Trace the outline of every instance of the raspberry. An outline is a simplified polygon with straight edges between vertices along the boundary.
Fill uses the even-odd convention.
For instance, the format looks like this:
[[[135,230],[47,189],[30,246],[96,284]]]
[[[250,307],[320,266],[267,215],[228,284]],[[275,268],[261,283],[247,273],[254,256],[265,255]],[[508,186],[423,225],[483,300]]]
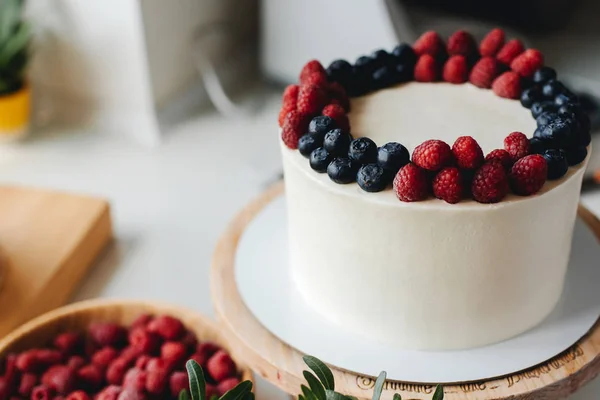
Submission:
[[[514,59],[525,50],[523,44],[518,39],[513,39],[508,42],[500,49],[496,55],[496,59],[500,62],[506,65],[510,65],[513,60]]]
[[[335,121],[336,126],[348,133],[350,128],[349,124],[349,120],[347,116],[346,112],[342,106],[337,104],[330,104],[325,106],[322,111],[322,115],[327,116],[331,118]]]
[[[169,380],[169,385],[170,391],[172,396],[176,397],[183,390],[189,390],[189,380],[187,374],[183,372],[174,372],[171,376]]]
[[[147,398],[146,394],[144,392],[133,390],[135,389],[127,388],[123,388],[123,389],[119,395],[118,394],[117,400],[146,400]]]
[[[141,351],[137,348],[133,346],[129,346],[124,349],[123,350],[119,356],[119,358],[126,360],[128,364],[129,365],[133,364],[137,358],[141,355],[142,355]]]
[[[236,374],[236,366],[234,362],[231,358],[229,354],[222,350],[220,350],[211,357],[208,361],[206,365],[207,370],[209,374],[215,381],[219,382],[227,378],[234,377]]]
[[[148,314],[142,314],[136,318],[132,323],[130,326],[130,330],[140,327],[146,328],[149,322],[153,319],[152,315]]]
[[[0,399],[5,400],[9,398],[10,393],[10,389],[9,385],[4,377],[0,376]],[[1,374],[1,369],[0,372]]]
[[[9,354],[6,358],[5,362],[4,375],[5,384],[10,388],[11,387],[16,386],[19,375],[18,369],[16,365],[17,357],[15,354]]]
[[[84,384],[88,387],[92,389],[97,389],[101,387],[104,379],[103,374],[103,370],[99,366],[92,364],[84,366],[77,371],[76,375],[79,381]]]
[[[37,357],[37,350],[33,349],[32,350],[28,350],[22,353],[17,356],[15,364],[18,369],[23,372],[35,372],[39,370],[42,366]]]
[[[305,86],[301,86],[298,96],[298,99],[296,108],[299,112],[311,115],[316,115],[321,112],[322,108],[326,105],[327,100],[327,96],[325,91],[321,87],[314,85],[309,85]]]
[[[442,55],[445,51],[445,47],[444,43],[442,39],[437,32],[429,31],[422,34],[414,43],[413,48],[416,54],[420,56],[426,54],[436,57]]]
[[[472,196],[477,202],[484,203],[496,203],[503,199],[508,192],[509,187],[507,174],[502,165],[496,162],[486,163],[476,171],[472,181],[471,188]]]
[[[80,356],[71,356],[67,362],[67,366],[73,370],[77,370],[82,367],[86,364],[86,362],[84,358]]]
[[[393,187],[398,199],[404,202],[410,202],[424,200],[428,195],[430,186],[426,171],[412,163],[408,163],[399,170],[393,181]]]
[[[237,378],[229,378],[220,382],[217,387],[219,394],[219,396],[221,396],[230,390],[236,387],[240,382],[241,381]]]
[[[544,63],[544,59],[543,54],[539,51],[535,49],[527,49],[522,53],[515,58],[513,60],[510,65],[511,69],[516,72],[520,75],[524,77],[529,77],[533,76],[534,72],[541,68]]]
[[[112,361],[114,361],[118,356],[118,352],[113,348],[108,346],[99,350],[92,355],[91,360],[92,363],[102,368],[102,369],[106,369]]]
[[[206,384],[206,397],[207,399],[211,399],[214,396],[219,396],[218,389],[216,386],[210,384]]]
[[[138,392],[145,390],[145,386],[147,377],[147,372],[135,367],[128,370],[124,377],[123,388],[129,388],[134,389]]]
[[[513,192],[518,195],[525,196],[533,194],[539,191],[546,181],[548,169],[546,159],[541,155],[535,154],[533,155],[528,155],[516,161],[511,170],[510,177],[510,181]]]
[[[436,140],[432,139],[424,142],[415,148],[412,155],[412,162],[423,169],[431,171],[438,171],[444,167],[450,165],[453,161],[453,155],[450,146],[441,140]]]
[[[296,111],[291,111],[286,117],[283,125],[282,132],[282,139],[284,143],[288,148],[293,149],[297,149],[298,141],[303,134],[307,131],[308,124],[310,121],[310,116]]]
[[[40,349],[35,352],[35,356],[40,364],[45,366],[49,366],[61,363],[63,358],[60,352],[56,350],[46,349]]]
[[[296,104],[292,104],[288,105],[284,105],[281,109],[279,113],[278,120],[279,126],[282,127],[285,121],[285,119],[290,112],[296,110]]]
[[[504,149],[495,149],[490,152],[485,158],[485,162],[499,162],[504,168],[508,173],[513,166],[513,160],[509,153]]]
[[[76,381],[74,372],[66,366],[60,365],[55,365],[51,367],[42,375],[41,382],[45,385],[51,388],[60,394],[66,394],[71,392],[74,386]]]
[[[318,60],[312,60],[305,64],[302,69],[300,73],[299,78],[300,83],[304,83],[305,79],[311,74],[316,72],[319,73],[323,73],[326,77],[326,72],[324,68]]]
[[[86,340],[84,347],[84,355],[88,357],[90,357],[97,351],[101,348],[101,347],[97,345],[94,341],[90,340]]]
[[[90,326],[89,331],[90,335],[95,342],[96,343],[101,346],[112,346],[119,347],[126,342],[127,334],[126,330],[122,327],[116,324],[112,323],[98,323]]]
[[[139,327],[131,330],[128,336],[130,345],[138,350],[141,354],[150,354],[155,353],[158,349],[161,343],[161,338],[156,334],[148,331],[144,328]]]
[[[187,349],[182,343],[178,342],[165,342],[161,347],[161,358],[166,361],[169,365],[176,366],[180,364],[185,360],[187,353]]]
[[[54,390],[46,385],[42,384],[37,386],[32,390],[31,395],[31,400],[52,400],[55,392]]]
[[[108,367],[106,374],[106,379],[109,384],[120,385],[122,384],[124,376],[127,370],[128,370],[129,364],[127,360],[122,358],[118,358],[112,362]]]
[[[161,370],[157,370],[149,371],[147,374],[145,387],[147,392],[152,395],[161,395],[165,390],[168,384],[169,378],[167,370],[163,369]]]
[[[459,168],[464,169],[474,169],[478,168],[483,164],[484,158],[482,150],[476,141],[476,140],[469,136],[462,136],[457,138],[452,147],[452,152]]]
[[[55,338],[53,343],[55,347],[63,353],[69,355],[79,352],[83,343],[83,337],[79,333],[73,332],[67,332],[59,335]]]
[[[441,170],[435,177],[432,184],[433,189],[433,193],[436,198],[441,199],[451,204],[458,203],[461,199],[464,191],[462,178],[459,169],[455,167],[448,167]]]
[[[145,369],[147,372],[158,370],[164,370],[168,369],[169,365],[166,361],[159,358],[151,358],[147,363]]]
[[[529,141],[527,137],[523,133],[519,132],[511,132],[504,140],[504,146],[505,150],[509,153],[513,161],[515,161],[529,154]]]
[[[145,369],[146,369],[146,367],[151,358],[150,356],[146,355],[142,355],[136,360],[135,365],[136,368]]]
[[[209,342],[203,342],[198,345],[196,349],[196,353],[189,358],[193,359],[200,365],[204,368],[208,359],[218,351],[222,349],[219,346],[213,343]]]
[[[85,392],[81,390],[80,390],[73,392],[68,395],[65,400],[91,400],[91,397]]]
[[[181,340],[181,343],[185,346],[187,350],[191,352],[195,351],[196,347],[197,347],[198,343],[196,336],[192,331],[187,331],[187,332]]]
[[[415,66],[414,73],[414,79],[419,82],[433,82],[438,80],[439,74],[437,63],[433,56],[426,54],[420,56]]]
[[[463,83],[467,81],[469,72],[466,58],[462,55],[453,55],[448,59],[444,65],[443,72],[443,80],[451,83],[458,84]]]
[[[500,71],[500,66],[498,62],[495,58],[491,57],[483,57],[475,64],[471,70],[469,77],[469,82],[476,86],[480,88],[491,88],[493,82],[495,78],[499,75]]]
[[[467,57],[471,56],[477,52],[477,47],[474,39],[471,34],[464,30],[459,30],[452,35],[448,40],[447,45],[447,52],[450,56],[457,55],[461,55]]]
[[[283,99],[282,103],[283,105],[288,104],[296,104],[300,87],[295,84],[291,84],[293,85],[288,85],[284,90],[282,99]]]
[[[521,86],[520,77],[516,72],[508,71],[496,78],[492,84],[492,89],[496,95],[506,98],[515,99],[519,98],[522,90]]]
[[[18,390],[19,395],[25,397],[29,397],[29,396],[33,389],[38,383],[38,379],[36,375],[31,373],[26,373],[21,376],[21,379]]]
[[[505,34],[503,30],[499,28],[496,28],[491,31],[484,37],[480,43],[479,49],[481,57],[494,57],[502,47],[504,44],[505,38]]]
[[[314,85],[320,88],[325,89],[329,86],[329,82],[328,81],[327,76],[325,73],[317,72],[313,72],[309,74],[308,74],[304,80],[302,82],[302,86],[307,86]]]
[[[96,395],[94,400],[117,400],[118,397],[121,392],[121,387],[116,385],[109,385]]]
[[[334,104],[339,104],[346,112],[350,112],[350,100],[344,87],[340,83],[336,82],[330,83],[327,91],[328,95],[332,102],[336,101],[338,102]]]
[[[176,340],[182,337],[185,333],[185,328],[183,324],[180,320],[173,317],[164,315],[157,317],[148,324],[148,329],[149,331],[157,334],[166,340]]]

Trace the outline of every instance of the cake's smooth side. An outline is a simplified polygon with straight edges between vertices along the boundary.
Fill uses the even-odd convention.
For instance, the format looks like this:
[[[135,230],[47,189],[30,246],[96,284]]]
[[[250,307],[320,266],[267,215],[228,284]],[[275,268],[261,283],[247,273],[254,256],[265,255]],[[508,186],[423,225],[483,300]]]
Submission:
[[[557,182],[547,183],[541,193],[528,197],[510,196],[498,204],[487,205],[466,201],[453,205],[434,199],[416,203],[402,203],[396,199],[392,190],[376,193],[364,193],[356,184],[338,185],[331,183],[326,174],[318,174],[307,167],[308,161],[297,152],[282,147],[288,217],[290,261],[294,280],[306,301],[327,318],[353,331],[398,347],[413,349],[452,349],[476,347],[500,341],[519,334],[541,322],[553,309],[560,297],[566,272],[584,167],[571,168],[567,176]]]

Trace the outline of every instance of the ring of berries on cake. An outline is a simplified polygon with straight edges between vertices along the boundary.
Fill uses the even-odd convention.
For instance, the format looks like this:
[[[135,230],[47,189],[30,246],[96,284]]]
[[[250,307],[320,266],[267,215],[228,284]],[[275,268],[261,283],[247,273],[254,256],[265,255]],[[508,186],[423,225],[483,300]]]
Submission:
[[[498,203],[510,193],[521,196],[535,195],[548,180],[556,180],[565,176],[571,166],[575,166],[585,161],[591,140],[589,116],[582,110],[578,97],[558,80],[556,70],[544,65],[543,53],[535,49],[527,49],[519,39],[506,40],[504,31],[497,28],[489,32],[478,44],[470,33],[463,30],[457,31],[445,41],[437,32],[425,32],[413,45],[400,44],[391,51],[377,50],[370,55],[360,57],[352,64],[342,59],[334,61],[325,69],[318,60],[309,61],[301,70],[298,83],[285,88],[279,119],[282,140],[289,149],[296,149],[309,160],[311,168],[318,173],[327,173],[332,181],[339,184],[357,183],[365,192],[377,192],[392,188],[399,200],[407,202],[424,200],[433,196],[453,204],[469,197],[480,203]],[[518,101],[530,111],[537,124],[536,132],[507,132],[503,147],[484,154],[475,137],[459,136],[453,144],[432,138],[415,147],[411,154],[403,144],[395,142],[378,144],[366,137],[353,138],[348,114],[351,110],[350,99],[410,81],[425,82],[444,81],[453,84],[469,83],[479,88],[492,90],[497,96]]]

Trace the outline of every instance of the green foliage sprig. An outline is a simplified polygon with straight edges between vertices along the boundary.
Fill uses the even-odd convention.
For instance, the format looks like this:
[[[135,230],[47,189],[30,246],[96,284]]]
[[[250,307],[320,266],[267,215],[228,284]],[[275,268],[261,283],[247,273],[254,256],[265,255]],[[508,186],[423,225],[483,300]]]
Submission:
[[[335,391],[335,383],[333,373],[323,362],[316,358],[311,356],[305,356],[302,358],[311,371],[303,371],[303,375],[308,385],[301,385],[301,390],[302,394],[298,396],[298,400],[357,400],[357,398],[352,396],[348,396]],[[186,365],[190,386],[191,400],[211,400],[206,398],[206,383],[202,369],[198,363],[193,360],[189,360]],[[245,380],[229,391],[217,400],[254,400],[254,395],[252,392],[252,382]],[[380,400],[385,382],[386,378],[386,372],[382,371],[378,377],[375,383],[373,391],[372,400]],[[443,391],[443,387],[438,385],[433,395],[432,400],[443,400],[444,396]],[[179,400],[190,400],[190,394],[184,389],[179,396]],[[402,400],[401,395],[396,393],[393,397],[393,400]],[[213,396],[212,400],[216,400],[217,396]]]
[[[29,59],[29,47],[31,40],[31,27],[27,22],[23,20],[23,0],[0,0],[0,95],[11,93],[18,90],[24,85],[25,77],[25,72]]]

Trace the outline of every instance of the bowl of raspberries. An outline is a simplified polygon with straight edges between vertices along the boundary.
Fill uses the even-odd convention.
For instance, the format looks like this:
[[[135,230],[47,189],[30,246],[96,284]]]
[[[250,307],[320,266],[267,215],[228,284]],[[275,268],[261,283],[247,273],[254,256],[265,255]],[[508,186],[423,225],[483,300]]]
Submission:
[[[185,367],[186,361],[193,359],[202,367],[207,383],[207,397],[220,396],[244,380],[252,380],[251,372],[233,359],[227,349],[227,344],[213,322],[192,311],[179,307],[148,302],[91,300],[63,307],[41,316],[25,324],[0,341],[0,400],[30,399],[35,400],[130,400],[177,399],[182,389],[189,389],[189,382]]]

